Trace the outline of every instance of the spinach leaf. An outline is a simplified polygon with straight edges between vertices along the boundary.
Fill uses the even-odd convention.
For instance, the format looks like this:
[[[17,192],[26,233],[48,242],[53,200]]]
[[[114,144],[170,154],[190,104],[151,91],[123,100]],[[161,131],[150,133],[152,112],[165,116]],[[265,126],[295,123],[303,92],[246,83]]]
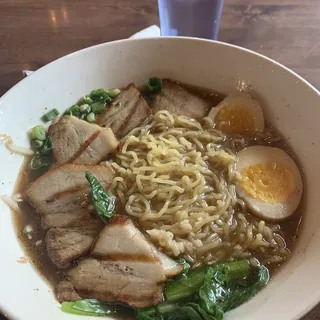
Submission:
[[[270,278],[269,274],[269,270],[264,266],[260,266],[258,267],[254,267],[247,278],[243,281],[239,281],[235,284],[229,287],[230,293],[227,300],[224,303],[224,308],[223,306],[225,312],[233,309],[237,307],[243,303],[247,301],[261,290],[268,283]]]
[[[79,300],[74,302],[63,302],[61,308],[63,312],[80,315],[95,316],[101,316],[113,314],[117,313],[117,305],[108,304],[108,303],[101,302],[95,299],[87,299],[83,300]]]
[[[115,197],[111,194],[105,191],[104,189],[96,177],[88,171],[87,170],[85,175],[91,186],[92,190],[92,201],[97,213],[102,220],[102,221],[106,222],[112,217],[114,209],[115,209]]]
[[[205,266],[197,268],[186,274],[182,274],[173,281],[166,286],[164,293],[167,301],[175,302],[188,297],[200,289],[203,284],[207,274],[208,270],[212,269],[219,273],[220,275],[225,274],[228,279],[240,279],[246,277],[249,273],[249,264],[247,260],[243,259],[242,260],[234,261],[226,263],[220,263],[213,266]]]
[[[155,319],[170,320],[188,319],[195,320],[222,320],[225,312],[230,310],[245,302],[249,299],[268,283],[269,279],[269,273],[267,268],[263,266],[249,268],[250,266],[247,260],[240,260],[231,262],[217,264],[212,266],[205,266],[191,271],[178,277],[166,286],[164,293],[166,301],[157,306],[138,310],[137,315],[137,320],[157,320]]]
[[[136,319],[139,320],[184,320],[188,319],[193,320],[202,320],[202,318],[197,311],[192,305],[188,305],[182,306],[175,304],[164,302],[154,307],[150,307],[142,309],[137,309],[136,314]]]
[[[164,296],[165,294],[166,301],[172,302],[176,302],[189,297],[202,287],[206,273],[209,267],[205,266],[203,267],[197,268],[188,274],[187,275],[183,274],[177,278],[167,285],[164,291]]]
[[[199,305],[206,313],[215,317],[214,319],[219,320],[223,319],[223,314],[247,301],[266,285],[269,280],[269,273],[267,268],[263,266],[258,267],[253,267],[246,279],[241,279],[234,281],[228,277],[225,267],[220,268],[210,268],[205,277],[204,284],[199,291],[198,295]]]

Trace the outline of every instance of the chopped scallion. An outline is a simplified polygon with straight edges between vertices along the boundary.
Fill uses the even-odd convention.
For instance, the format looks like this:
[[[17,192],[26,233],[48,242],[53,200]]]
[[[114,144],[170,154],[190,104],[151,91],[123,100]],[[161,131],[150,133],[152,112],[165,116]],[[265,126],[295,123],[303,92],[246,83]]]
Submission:
[[[84,104],[89,104],[89,105],[93,103],[93,101],[90,97],[89,95],[85,95],[82,99],[81,103],[82,102]]]
[[[79,109],[80,111],[80,113],[89,113],[91,108],[90,109],[90,105],[88,104],[85,104],[81,105]]]
[[[98,114],[104,112],[106,109],[105,104],[101,101],[97,101],[99,102],[94,102],[91,106],[92,111],[94,114]]]
[[[104,89],[101,88],[93,90],[90,94],[90,98],[95,102],[100,101],[105,102],[103,103],[110,102],[112,100],[111,98]]]
[[[53,109],[46,113],[42,116],[42,120],[45,122],[51,121],[54,118],[60,114],[58,110],[54,108],[55,109]]]
[[[122,91],[116,88],[114,89],[110,89],[105,92],[109,95],[109,96],[113,98],[114,97],[118,95],[118,94]]]
[[[41,155],[49,155],[51,153],[53,146],[52,142],[52,138],[49,136],[48,135],[42,147],[39,151]]]
[[[44,145],[44,141],[39,140],[35,139],[37,140],[31,140],[31,147],[34,149],[38,149],[42,147]]]
[[[41,125],[38,125],[34,127],[30,130],[30,138],[33,140],[38,140],[45,141],[46,139],[46,129],[45,127]]]
[[[50,166],[50,162],[49,158],[46,157],[34,156],[29,163],[29,166],[31,170],[36,170]]]
[[[87,121],[91,123],[95,121],[95,114],[92,112],[88,114],[86,118]]]
[[[79,117],[80,115],[80,107],[76,104],[72,106],[71,106],[68,111],[69,111],[68,113],[76,117]]]
[[[153,78],[149,78],[147,85],[148,87],[148,91],[151,93],[156,93],[162,91],[162,81],[161,79],[156,77],[151,77]]]

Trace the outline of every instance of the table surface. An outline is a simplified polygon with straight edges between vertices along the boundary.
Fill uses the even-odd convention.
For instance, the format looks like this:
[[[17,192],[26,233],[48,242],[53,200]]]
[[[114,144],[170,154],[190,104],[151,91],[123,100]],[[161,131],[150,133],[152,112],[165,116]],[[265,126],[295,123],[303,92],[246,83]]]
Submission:
[[[34,70],[62,56],[85,47],[126,37],[152,24],[159,24],[157,4],[157,0],[92,0],[88,1],[78,0],[69,1],[61,0],[0,0],[0,7],[1,16],[0,23],[0,96],[22,79],[21,70],[27,69]],[[319,21],[320,7],[320,0],[225,0],[225,4],[220,29],[219,40],[251,49],[274,59],[294,70],[320,90],[320,25]],[[302,319],[304,320],[320,319],[320,305]]]

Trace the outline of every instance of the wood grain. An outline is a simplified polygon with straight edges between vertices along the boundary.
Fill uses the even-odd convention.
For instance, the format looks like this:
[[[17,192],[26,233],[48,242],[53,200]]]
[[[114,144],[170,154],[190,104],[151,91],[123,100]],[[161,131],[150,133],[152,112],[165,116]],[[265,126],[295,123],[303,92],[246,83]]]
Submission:
[[[0,96],[22,79],[21,70],[25,69],[34,70],[62,56],[85,47],[117,39],[125,38],[145,27],[154,24],[158,24],[157,0],[92,0],[88,1],[78,0],[0,0]],[[320,26],[319,22],[320,0],[225,0],[219,39],[223,41],[248,48],[268,56],[282,63],[297,72],[319,89],[320,85]],[[320,319],[320,305],[302,319],[311,320]]]

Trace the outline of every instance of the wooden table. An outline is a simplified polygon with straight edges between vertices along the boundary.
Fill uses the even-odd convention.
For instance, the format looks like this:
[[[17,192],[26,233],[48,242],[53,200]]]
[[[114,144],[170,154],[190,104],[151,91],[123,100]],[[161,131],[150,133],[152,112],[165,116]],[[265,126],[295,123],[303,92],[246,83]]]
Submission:
[[[76,50],[103,42],[124,38],[152,24],[158,24],[158,17],[157,0],[92,0],[88,1],[80,0],[0,0],[0,96],[22,79],[21,69],[35,70],[51,61]],[[320,90],[320,25],[319,21],[320,7],[320,0],[226,0],[221,25],[220,40],[248,48],[268,56],[282,63],[300,74]],[[306,320],[320,319],[320,305],[302,319]]]

